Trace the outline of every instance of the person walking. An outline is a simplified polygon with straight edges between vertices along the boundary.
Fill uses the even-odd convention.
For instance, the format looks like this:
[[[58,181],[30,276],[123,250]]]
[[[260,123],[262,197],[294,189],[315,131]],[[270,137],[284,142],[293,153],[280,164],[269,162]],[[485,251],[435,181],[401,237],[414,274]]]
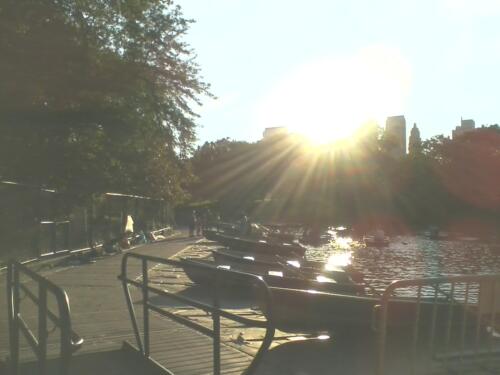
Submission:
[[[197,222],[196,211],[193,210],[193,211],[189,218],[188,224],[189,232],[189,236],[192,237],[194,236],[196,226]]]

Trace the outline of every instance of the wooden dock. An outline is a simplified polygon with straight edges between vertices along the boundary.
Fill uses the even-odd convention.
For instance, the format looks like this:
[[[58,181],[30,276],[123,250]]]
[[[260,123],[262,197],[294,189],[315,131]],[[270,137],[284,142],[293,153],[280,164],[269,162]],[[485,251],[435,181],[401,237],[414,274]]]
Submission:
[[[69,264],[48,269],[40,273],[66,290],[70,299],[73,328],[85,341],[82,347],[72,358],[71,375],[97,374],[118,375],[157,374],[152,370],[148,370],[138,358],[121,349],[125,340],[135,345],[135,340],[121,285],[117,278],[120,271],[121,255],[117,255],[100,258],[93,264]],[[327,340],[309,340],[301,336],[277,332],[272,346],[257,371],[257,375],[291,375],[342,374],[363,375],[375,373],[377,353],[376,335],[370,332],[345,335]],[[212,339],[187,327],[151,312],[150,316],[151,348],[151,357],[176,375],[203,375],[212,373]],[[259,346],[263,334],[262,330],[243,327],[234,322],[221,319],[221,354],[223,374],[240,374],[247,368]],[[207,256],[212,245],[203,240],[177,239],[143,246],[132,250],[136,253],[162,257],[183,256]],[[156,286],[180,293],[197,293],[181,271],[159,265],[150,265],[150,282]],[[0,281],[0,360],[5,358],[9,351],[6,300],[5,275],[1,274]],[[386,374],[394,375],[408,372],[408,355],[404,345],[395,344],[388,350],[392,359]],[[193,321],[210,327],[211,319],[205,312],[185,306],[173,305],[161,298],[153,302],[163,308],[175,308],[176,312]],[[26,343],[21,341],[22,374],[36,375],[35,356]],[[29,304],[29,299],[21,297],[21,313],[36,331],[37,309]],[[56,357],[58,349],[58,333],[49,323],[49,356]],[[479,372],[476,366],[470,371],[463,369],[462,373],[473,375],[498,373],[498,365],[492,365]],[[129,266],[129,276],[138,278],[141,272],[140,264],[131,262]],[[132,293],[132,300],[136,302],[136,312],[141,323],[140,293]],[[249,307],[237,309],[238,313],[258,317],[259,312]],[[56,366],[58,361],[50,360],[48,366]],[[433,375],[447,373],[434,370]],[[0,363],[0,374],[4,374]]]
[[[131,361],[122,354],[120,349],[124,340],[136,344],[121,285],[117,279],[120,268],[121,256],[116,255],[99,259],[95,263],[57,267],[42,273],[46,277],[66,290],[69,295],[73,328],[85,341],[81,349],[74,355],[72,363],[72,374],[94,374],[98,373],[115,374],[133,374],[144,373],[136,368],[131,368]],[[194,375],[212,373],[212,340],[205,336],[188,328],[152,313],[150,322],[151,326],[151,357],[176,374]],[[226,374],[240,373],[251,361],[251,356],[226,345],[221,345],[222,371]],[[192,244],[194,240],[180,239],[139,247],[135,252],[164,257],[169,257]],[[0,299],[2,308],[0,310],[0,358],[5,358],[8,354],[8,333],[4,274],[2,277]],[[32,364],[36,356],[22,340],[21,359],[25,364],[23,374],[35,374]],[[24,299],[21,303],[21,310],[31,326],[36,328],[36,311],[34,306],[23,306]],[[49,356],[57,355],[57,331],[49,337]],[[138,264],[136,269],[132,264],[130,270],[132,275],[141,271]],[[136,310],[140,319],[140,309]]]

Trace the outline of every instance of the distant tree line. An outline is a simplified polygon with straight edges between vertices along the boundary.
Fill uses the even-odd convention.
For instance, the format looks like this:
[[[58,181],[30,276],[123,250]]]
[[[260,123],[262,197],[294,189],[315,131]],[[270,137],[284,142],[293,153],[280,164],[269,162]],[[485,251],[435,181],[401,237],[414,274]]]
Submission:
[[[397,229],[421,227],[433,224],[444,225],[451,221],[475,219],[490,223],[500,223],[500,129],[498,125],[486,126],[452,140],[443,136],[437,136],[411,147],[412,152],[405,157],[397,159],[391,156],[380,128],[370,125],[362,128],[352,139],[317,149],[312,148],[298,136],[279,136],[254,143],[239,142],[226,139],[206,143],[197,149],[192,159],[193,170],[198,179],[191,191],[195,199],[213,201],[219,210],[229,216],[245,212],[256,220],[316,224],[359,224],[365,222],[387,222]]]

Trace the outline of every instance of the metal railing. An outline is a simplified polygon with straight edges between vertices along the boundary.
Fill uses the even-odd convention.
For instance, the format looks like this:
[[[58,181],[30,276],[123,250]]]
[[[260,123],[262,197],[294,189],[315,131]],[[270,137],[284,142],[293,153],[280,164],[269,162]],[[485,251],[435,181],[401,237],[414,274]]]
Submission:
[[[500,373],[500,274],[495,275],[459,276],[395,281],[385,290],[376,309],[378,317],[378,356],[377,375],[395,373],[389,369],[389,355],[398,356],[400,361],[404,357],[407,374],[451,373],[457,374],[467,371],[473,371],[468,373]],[[405,294],[411,303],[405,304],[406,308],[402,308],[402,297],[394,297],[399,294]],[[396,330],[392,330],[394,323],[403,320]]]
[[[60,331],[60,352],[59,375],[68,374],[72,354],[83,345],[83,340],[72,330],[70,313],[69,300],[65,291],[47,279],[34,272],[24,265],[14,260],[8,263],[7,282],[7,300],[10,346],[10,363],[12,374],[17,375],[19,370],[20,334],[21,332],[37,357],[37,374],[43,375],[47,374],[47,340],[49,335],[48,324],[49,319]],[[21,292],[24,298],[28,297],[38,308],[38,332],[36,337],[21,314]],[[57,305],[57,314],[49,310],[48,297],[49,293],[54,297]],[[25,285],[33,282],[38,290],[37,294]],[[24,277],[27,281],[20,281]]]
[[[212,295],[212,305],[188,297],[173,293],[151,286],[148,271],[148,264],[162,264],[177,267],[182,267],[186,265],[181,261],[137,254],[138,253],[128,253],[123,256],[121,273],[118,277],[122,282],[126,301],[139,351],[146,359],[150,359],[150,333],[149,312],[153,311],[199,332],[213,339],[213,373],[217,375],[221,374],[221,328],[220,321],[222,317],[239,323],[248,326],[265,329],[266,331],[263,341],[253,360],[245,371],[245,375],[251,374],[255,371],[263,356],[270,346],[274,337],[275,330],[273,325],[270,311],[271,295],[266,283],[258,276],[240,272],[206,266],[199,264],[189,264],[189,266],[208,273],[212,279],[211,287]],[[237,277],[254,286],[264,302],[261,307],[266,320],[252,319],[229,312],[221,308],[220,292],[222,284],[229,277]],[[175,301],[183,303],[202,310],[211,315],[212,321],[212,329],[167,310],[161,308],[151,303],[150,298],[150,293],[169,298]],[[142,294],[143,320],[143,337],[141,338],[134,308],[129,289],[129,285],[135,286],[141,290]],[[127,271],[128,261],[131,257],[141,261],[142,277],[140,281],[129,278]]]
[[[48,243],[46,248],[42,248],[42,241],[38,240],[37,245],[39,246],[38,251],[39,256],[54,254],[61,252],[67,253],[70,249],[70,243],[69,239],[70,235],[70,221],[67,220],[63,221],[41,221],[39,225],[40,225],[40,232],[43,232],[43,227],[48,233]]]

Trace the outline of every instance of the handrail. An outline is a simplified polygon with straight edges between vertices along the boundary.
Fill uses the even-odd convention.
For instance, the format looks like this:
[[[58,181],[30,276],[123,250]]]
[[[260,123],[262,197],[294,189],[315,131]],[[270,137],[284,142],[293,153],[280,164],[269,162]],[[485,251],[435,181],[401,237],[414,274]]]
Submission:
[[[59,374],[64,375],[69,374],[69,367],[72,354],[82,346],[83,340],[72,330],[68,295],[64,290],[49,280],[41,276],[24,265],[16,261],[10,261],[8,265],[7,280],[7,293],[10,348],[10,359],[13,375],[17,375],[19,371],[19,333],[22,332],[38,360],[38,374],[43,375],[47,374],[47,338],[49,333],[47,329],[47,318],[60,329],[60,359]],[[20,307],[21,300],[20,295],[21,290],[38,308],[38,334],[36,337],[21,314]],[[38,296],[21,282],[21,275],[26,277],[37,284],[38,290]],[[47,303],[49,292],[53,295],[57,303],[58,315],[50,310]]]
[[[189,267],[198,268],[211,275],[213,279],[212,288],[212,305],[154,287],[149,284],[148,263],[163,264],[178,267],[182,267],[186,265],[183,261],[145,255],[129,252],[123,256],[121,267],[121,273],[118,277],[122,283],[136,341],[140,352],[146,359],[150,359],[149,324],[149,311],[151,310],[161,315],[169,318],[201,333],[213,339],[213,370],[215,375],[219,375],[221,371],[220,344],[220,318],[223,317],[245,325],[267,329],[262,344],[250,365],[245,371],[247,375],[253,373],[272,343],[275,330],[271,314],[271,293],[265,281],[256,275],[230,270],[214,268],[201,264],[190,263]],[[262,309],[266,320],[253,319],[229,312],[221,308],[219,291],[222,283],[230,275],[238,277],[254,285],[264,298],[264,303]],[[177,314],[160,308],[150,303],[149,292],[185,303],[211,314],[213,323],[212,329],[187,319]],[[141,337],[136,316],[129,289],[129,284],[142,290],[143,320],[143,337]],[[142,261],[142,281],[133,280],[128,276],[127,269],[129,257]]]
[[[378,329],[378,354],[377,375],[383,375],[385,371],[385,362],[387,341],[388,315],[392,298],[398,289],[412,287],[417,289],[415,300],[414,319],[412,323],[413,330],[411,334],[412,342],[412,362],[411,372],[415,373],[417,345],[425,334],[427,338],[427,347],[434,358],[452,358],[457,357],[461,360],[467,357],[474,357],[470,354],[483,355],[483,351],[479,350],[481,335],[481,327],[489,326],[493,332],[500,316],[500,274],[489,274],[485,275],[463,275],[457,276],[402,280],[395,281],[388,286],[380,298],[380,303],[377,307]],[[444,350],[450,353],[443,355],[434,353],[437,340],[436,333],[438,322],[438,306],[444,324],[440,327],[445,329],[444,338]],[[459,344],[459,350],[452,354],[450,350],[451,342],[452,326],[456,327],[455,332],[460,334],[453,344]],[[472,352],[466,348],[466,332],[472,329],[475,348]],[[429,332],[421,332],[424,312],[430,316]],[[493,334],[489,334],[487,353],[491,355],[497,353],[494,349],[492,343]],[[424,287],[431,288],[432,294],[429,298],[424,299],[423,292]],[[476,285],[477,291],[477,299],[473,302],[471,285]],[[446,291],[441,288],[442,285],[450,285],[450,290]],[[460,286],[463,294],[458,297],[456,293]],[[484,292],[487,286],[491,286],[491,292]],[[445,295],[445,300],[437,298],[439,294]],[[484,307],[484,299],[488,307]]]

